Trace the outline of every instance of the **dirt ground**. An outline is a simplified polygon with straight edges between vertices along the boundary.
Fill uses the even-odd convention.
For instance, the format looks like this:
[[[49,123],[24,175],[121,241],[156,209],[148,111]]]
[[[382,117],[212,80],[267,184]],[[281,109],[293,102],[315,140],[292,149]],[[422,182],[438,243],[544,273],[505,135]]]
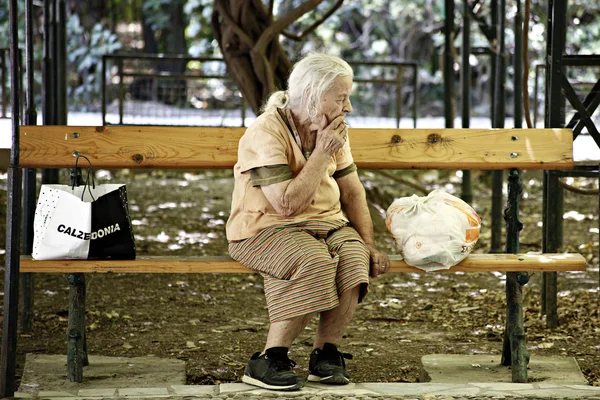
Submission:
[[[131,357],[150,355],[186,360],[187,384],[209,384],[240,381],[246,361],[252,353],[262,349],[269,325],[261,277],[253,274],[226,275],[212,274],[89,274],[87,278],[87,332],[89,353],[95,355]],[[355,382],[418,382],[421,356],[437,353],[478,354],[500,354],[505,317],[504,274],[491,272],[473,274],[451,273],[391,274],[372,280],[370,294],[360,306],[347,331],[340,350],[355,355],[347,366]],[[135,174],[98,171],[99,180],[127,183],[138,254],[201,255],[220,255],[225,253],[224,223],[227,219],[232,185],[230,173],[213,171],[181,173],[161,172]],[[588,272],[559,274],[559,306],[560,328],[553,330],[546,329],[540,302],[540,274],[535,274],[525,288],[525,323],[530,355],[574,356],[591,385],[600,385],[600,325],[598,279],[598,196],[585,196],[565,192],[564,250],[583,253],[589,261]],[[62,274],[35,274],[35,312],[33,332],[19,333],[17,375],[21,376],[25,354],[66,354],[66,338],[69,284]],[[375,172],[365,172],[360,176],[368,190],[379,243],[390,253],[395,251],[393,242],[383,225],[382,213],[394,198],[412,194],[413,190]],[[539,174],[529,174],[525,176],[521,217],[526,226],[521,237],[521,252],[540,251],[541,187]],[[491,192],[485,175],[475,175],[473,208],[483,217],[482,235],[475,252],[486,252],[489,247],[490,207]],[[418,181],[429,190],[440,186],[454,194],[460,188],[458,176],[431,172],[398,173],[398,177]],[[295,342],[290,355],[298,364],[300,373],[306,373],[315,327],[314,320]],[[574,185],[593,188],[597,182],[580,179]],[[7,192],[1,190],[0,194],[4,205]]]

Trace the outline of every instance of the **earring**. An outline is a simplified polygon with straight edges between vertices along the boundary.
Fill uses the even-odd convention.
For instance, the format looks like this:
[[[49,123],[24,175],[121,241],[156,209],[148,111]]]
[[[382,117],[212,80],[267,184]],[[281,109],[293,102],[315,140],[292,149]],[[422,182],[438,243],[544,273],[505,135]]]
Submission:
[[[312,118],[316,117],[316,107],[312,106],[313,107],[307,106],[307,111],[309,118],[313,119]],[[314,112],[315,113],[311,113],[311,107]]]

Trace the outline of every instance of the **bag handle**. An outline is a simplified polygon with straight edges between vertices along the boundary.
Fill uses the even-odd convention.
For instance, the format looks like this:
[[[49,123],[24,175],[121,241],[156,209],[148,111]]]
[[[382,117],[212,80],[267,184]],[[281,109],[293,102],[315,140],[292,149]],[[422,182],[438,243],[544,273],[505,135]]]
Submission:
[[[83,201],[84,194],[86,189],[87,188],[90,195],[93,201],[96,201],[91,191],[90,186],[90,175],[91,177],[91,186],[94,190],[95,188],[94,173],[92,164],[90,160],[85,156],[79,153],[76,156],[75,169],[77,169],[79,160],[81,158],[85,159],[89,164],[87,168],[86,178],[84,184],[84,188],[81,195],[81,200]],[[72,181],[72,189],[73,191],[76,184]]]

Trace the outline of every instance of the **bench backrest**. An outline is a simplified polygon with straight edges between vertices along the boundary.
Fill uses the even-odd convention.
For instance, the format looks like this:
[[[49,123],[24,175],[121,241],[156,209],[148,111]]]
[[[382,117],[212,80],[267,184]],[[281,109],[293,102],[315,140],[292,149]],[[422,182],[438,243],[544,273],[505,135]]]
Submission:
[[[363,129],[351,128],[349,132],[353,156],[358,167],[366,169],[457,169],[494,170],[514,168],[527,169],[573,169],[572,131],[568,129]],[[20,163],[22,167],[67,168],[74,167],[74,154],[78,152],[88,157],[95,168],[231,168],[237,160],[237,144],[246,129],[240,128],[142,126],[21,126],[20,141]]]

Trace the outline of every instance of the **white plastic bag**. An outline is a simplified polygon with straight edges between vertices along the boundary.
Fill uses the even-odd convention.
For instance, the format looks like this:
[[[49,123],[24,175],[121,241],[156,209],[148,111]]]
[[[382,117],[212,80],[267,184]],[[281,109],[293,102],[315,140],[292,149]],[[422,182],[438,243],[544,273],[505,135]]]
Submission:
[[[387,210],[386,223],[388,230],[395,240],[401,254],[407,264],[428,271],[447,269],[459,263],[471,252],[479,237],[481,225],[481,220],[477,213],[464,201],[443,191],[435,190],[423,198],[416,195],[395,200]]]

